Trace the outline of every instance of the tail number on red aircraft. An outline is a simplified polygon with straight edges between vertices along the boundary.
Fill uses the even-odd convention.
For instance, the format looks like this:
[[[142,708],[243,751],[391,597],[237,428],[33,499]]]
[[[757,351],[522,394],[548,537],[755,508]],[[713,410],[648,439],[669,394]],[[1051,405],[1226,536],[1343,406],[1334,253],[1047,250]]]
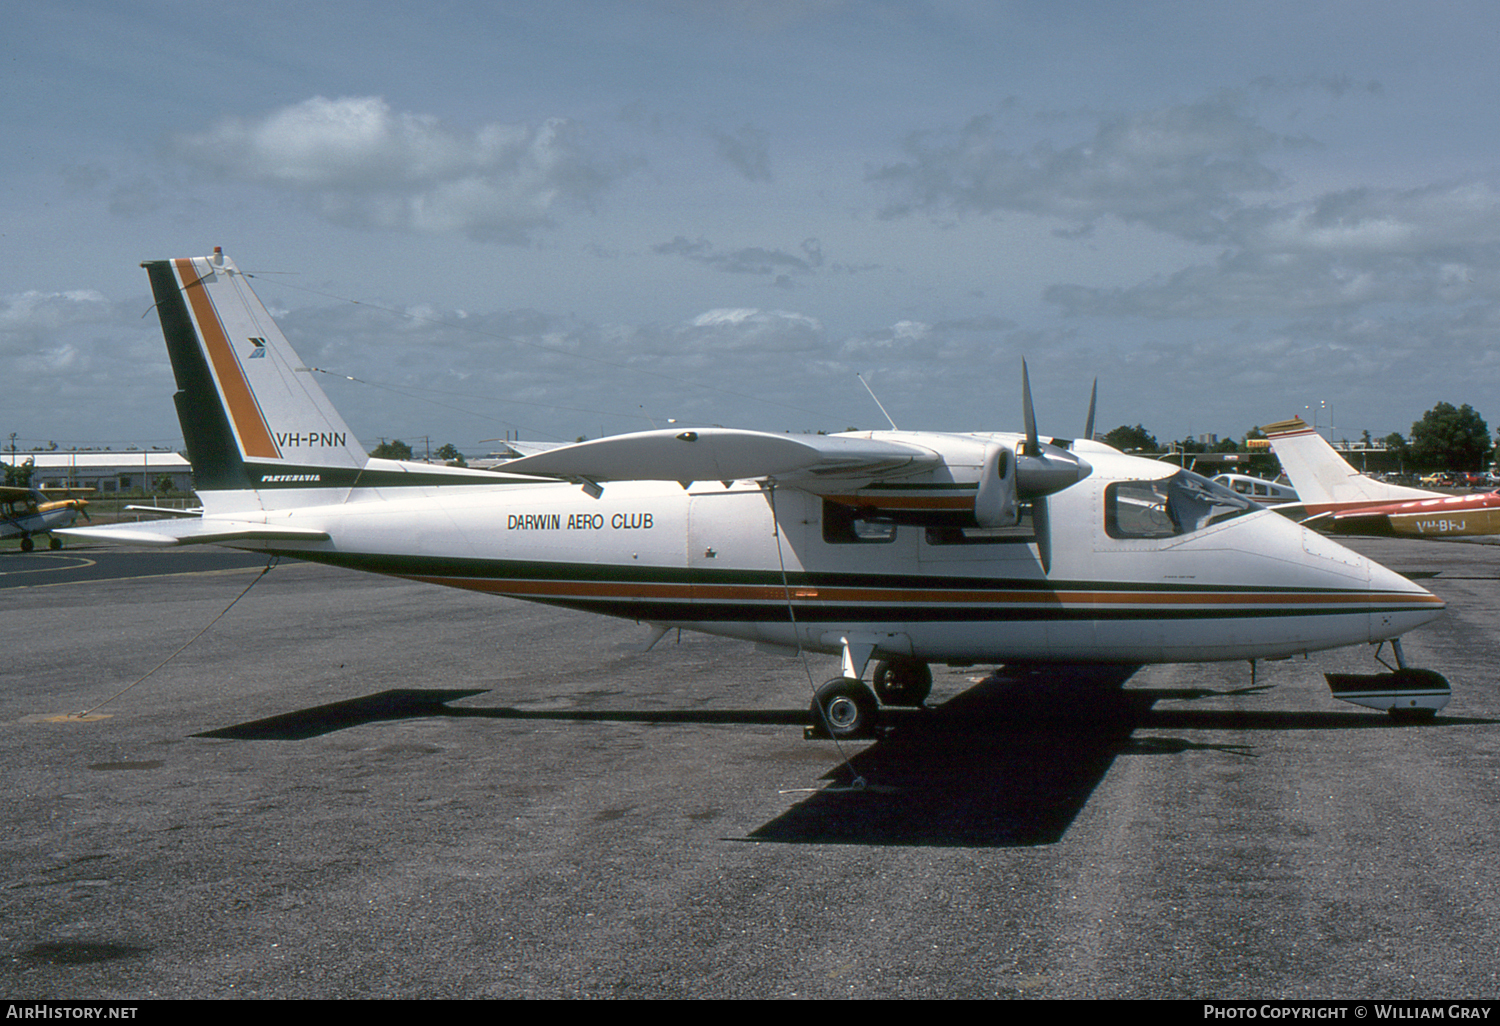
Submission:
[[[1419,533],[1429,533],[1434,531],[1439,533],[1450,532],[1464,532],[1466,522],[1462,520],[1451,520],[1441,519],[1432,521],[1417,521],[1416,525]]]

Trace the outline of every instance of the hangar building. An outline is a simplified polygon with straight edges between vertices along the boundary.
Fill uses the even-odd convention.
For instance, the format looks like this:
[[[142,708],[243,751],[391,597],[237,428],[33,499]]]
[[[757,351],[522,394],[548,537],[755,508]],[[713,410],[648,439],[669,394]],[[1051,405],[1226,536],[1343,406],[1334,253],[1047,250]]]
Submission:
[[[78,452],[49,451],[45,452],[0,452],[0,462],[20,467],[30,460],[35,462],[31,485],[47,488],[93,489],[97,496],[122,493],[151,494],[164,491],[192,492],[191,466],[183,456],[175,452],[151,451],[100,451]],[[165,481],[170,481],[170,489],[162,488]]]

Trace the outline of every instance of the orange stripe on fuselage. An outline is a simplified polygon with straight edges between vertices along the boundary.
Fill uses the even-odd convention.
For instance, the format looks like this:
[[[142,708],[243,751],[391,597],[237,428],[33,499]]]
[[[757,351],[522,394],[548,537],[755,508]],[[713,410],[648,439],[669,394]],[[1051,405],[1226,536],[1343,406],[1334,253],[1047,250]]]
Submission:
[[[190,259],[183,258],[173,261],[196,319],[204,345],[220,387],[244,455],[257,458],[280,459],[281,455],[273,440],[212,303]]]
[[[1442,605],[1444,601],[1434,595],[1393,592],[1249,593],[1184,593],[1064,591],[866,588],[796,585],[793,592],[796,601],[853,603],[944,604],[1034,607],[1105,607],[1118,608],[1195,605],[1220,611],[1240,607],[1249,610],[1276,606],[1293,607],[1315,605]],[[432,584],[525,597],[726,601],[785,602],[788,594],[782,585],[682,584],[647,582],[605,582],[478,578],[411,574],[402,576]]]

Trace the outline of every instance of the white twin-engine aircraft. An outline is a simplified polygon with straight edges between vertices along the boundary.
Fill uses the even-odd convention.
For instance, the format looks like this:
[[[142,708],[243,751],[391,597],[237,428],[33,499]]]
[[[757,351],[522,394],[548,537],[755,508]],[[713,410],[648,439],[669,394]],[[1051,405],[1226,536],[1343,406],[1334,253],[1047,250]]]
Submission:
[[[1026,432],[958,434],[893,430],[804,437],[722,428],[652,430],[564,446],[513,460],[499,473],[371,458],[365,453],[233,263],[216,249],[213,256],[146,263],[179,390],[175,398],[203,510],[200,518],[69,530],[80,537],[169,545],[213,543],[633,619],[655,627],[655,640],[674,627],[737,638],[784,650],[842,654],[842,675],[819,688],[811,710],[822,731],[837,737],[869,737],[883,705],[921,705],[931,687],[930,663],[1022,662],[1147,663],[1274,659],[1335,647],[1391,641],[1442,614],[1443,600],[1384,567],[1197,475],[1090,441],[1040,441],[1025,386]],[[1437,673],[1406,668],[1397,645],[1398,671],[1359,678],[1339,696],[1400,713],[1429,715],[1448,700],[1448,685]],[[874,659],[873,689],[861,680]]]

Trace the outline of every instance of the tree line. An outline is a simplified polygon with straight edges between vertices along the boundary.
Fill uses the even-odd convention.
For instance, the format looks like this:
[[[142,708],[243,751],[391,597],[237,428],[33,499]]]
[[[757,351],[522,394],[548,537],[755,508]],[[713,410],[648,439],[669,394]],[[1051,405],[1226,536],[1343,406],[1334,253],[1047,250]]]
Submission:
[[[1394,432],[1381,440],[1394,457],[1410,470],[1433,471],[1441,470],[1480,471],[1488,467],[1500,439],[1492,439],[1487,423],[1469,404],[1456,407],[1446,402],[1440,402],[1412,424],[1409,437]],[[1123,425],[1101,436],[1103,442],[1127,452],[1156,453],[1171,451],[1190,453],[1246,453],[1254,451],[1247,444],[1250,439],[1265,438],[1264,432],[1257,425],[1238,440],[1228,438],[1209,444],[1189,438],[1163,444],[1140,423],[1134,426]],[[1361,439],[1368,446],[1373,440],[1366,430]]]
[[[1413,471],[1480,471],[1488,467],[1500,440],[1492,440],[1487,423],[1468,403],[1458,407],[1441,401],[1413,424],[1409,436],[1393,433],[1381,439],[1387,450],[1403,467]],[[1135,426],[1122,425],[1100,436],[1105,443],[1125,452],[1156,454],[1170,451],[1191,454],[1216,453],[1265,453],[1264,448],[1252,449],[1247,442],[1267,437],[1258,425],[1237,439],[1225,437],[1209,444],[1191,437],[1163,443],[1139,422]],[[412,447],[399,439],[383,442],[370,453],[374,456],[400,460],[412,460]],[[464,455],[450,442],[433,451],[433,455],[450,465],[467,466]],[[1367,429],[1360,440],[1368,447],[1373,441]]]
[[[374,457],[408,461],[413,460],[413,451],[410,445],[399,439],[388,441],[384,440],[369,453]],[[432,455],[446,464],[452,466],[467,467],[466,457],[451,443],[447,443],[432,451]]]

